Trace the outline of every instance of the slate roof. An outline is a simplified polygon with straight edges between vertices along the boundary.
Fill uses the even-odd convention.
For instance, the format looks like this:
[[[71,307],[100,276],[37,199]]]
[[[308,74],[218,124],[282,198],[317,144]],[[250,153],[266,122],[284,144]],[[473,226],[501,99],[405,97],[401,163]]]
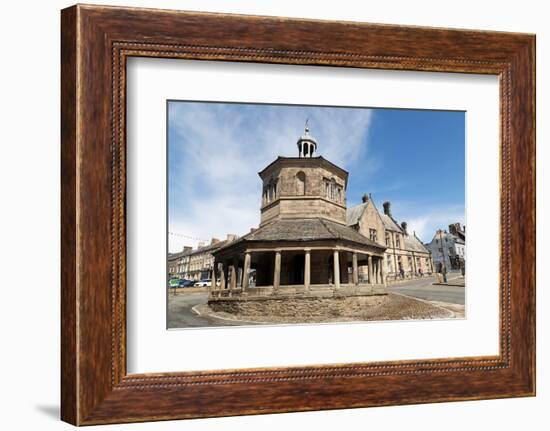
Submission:
[[[368,204],[369,203],[363,203],[350,208],[347,208],[346,215],[346,221],[349,226],[352,226],[358,223],[362,215]]]
[[[210,244],[193,250],[188,254],[195,254],[209,252],[221,247],[227,242],[227,240],[223,240],[217,242],[213,244]]]
[[[168,255],[168,259],[169,261],[174,260],[176,260],[185,255],[187,255],[191,254],[192,250],[184,250],[184,251],[173,253],[169,253]]]
[[[392,217],[389,216],[383,213],[379,213],[380,216],[383,222],[386,229],[398,232],[402,232],[402,230]]]
[[[413,234],[414,235],[404,235],[405,248],[406,250],[426,253],[430,252],[427,249],[417,237]]]
[[[353,228],[334,222],[325,219],[315,218],[309,219],[285,219],[279,220],[259,228],[251,232],[228,245],[232,246],[244,241],[249,242],[269,242],[288,241],[305,242],[317,240],[344,240],[362,244],[363,245],[384,249],[384,247],[374,242],[362,235]]]
[[[224,246],[231,243],[232,241],[225,240],[221,240],[213,244],[206,245],[199,248],[181,251],[182,252],[170,253],[168,255],[168,260],[171,261],[176,260],[183,256],[199,254],[206,253],[210,252],[211,253],[215,250]]]
[[[441,238],[444,239],[446,238],[449,242],[452,242],[461,244],[465,244],[464,240],[458,236],[445,231],[441,232]],[[440,239],[440,235],[437,231],[432,240],[436,239]]]
[[[311,163],[317,161],[321,163],[331,167],[341,172],[345,178],[346,183],[349,175],[349,172],[328,160],[321,156],[309,157],[289,157],[279,156],[258,173],[260,177],[271,167],[275,164],[282,161],[293,161],[305,163]]]

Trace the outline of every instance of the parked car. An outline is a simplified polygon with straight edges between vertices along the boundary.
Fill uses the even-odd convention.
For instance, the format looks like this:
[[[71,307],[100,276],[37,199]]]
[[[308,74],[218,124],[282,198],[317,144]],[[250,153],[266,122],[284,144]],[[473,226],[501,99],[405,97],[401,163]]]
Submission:
[[[182,288],[188,287],[192,287],[194,285],[194,281],[193,280],[181,279],[179,283],[179,287],[184,287]]]
[[[205,279],[195,282],[194,286],[197,287],[210,287],[211,285],[211,279]]]

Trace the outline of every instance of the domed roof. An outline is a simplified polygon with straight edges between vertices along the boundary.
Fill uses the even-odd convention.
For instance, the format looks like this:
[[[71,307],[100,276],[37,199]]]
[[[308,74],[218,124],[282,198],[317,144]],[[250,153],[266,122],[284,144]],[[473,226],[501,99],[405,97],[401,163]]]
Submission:
[[[308,141],[316,143],[317,142],[315,138],[311,135],[310,135],[309,131],[308,120],[306,120],[304,132],[301,136],[298,141]]]

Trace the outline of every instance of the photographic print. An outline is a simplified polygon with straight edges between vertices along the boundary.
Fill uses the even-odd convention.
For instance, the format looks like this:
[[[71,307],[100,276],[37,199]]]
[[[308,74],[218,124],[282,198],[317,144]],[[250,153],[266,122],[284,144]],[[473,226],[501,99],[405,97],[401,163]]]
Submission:
[[[167,179],[168,183],[167,260],[167,328],[305,324],[404,320],[463,319],[465,315],[466,236],[465,215],[465,111],[452,111],[237,103],[168,100],[167,105]]]

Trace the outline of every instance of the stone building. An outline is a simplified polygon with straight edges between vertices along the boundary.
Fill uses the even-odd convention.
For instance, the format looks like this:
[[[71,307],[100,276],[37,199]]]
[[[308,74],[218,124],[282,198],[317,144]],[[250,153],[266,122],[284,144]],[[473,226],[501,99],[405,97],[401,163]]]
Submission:
[[[192,247],[185,246],[181,252],[173,253],[168,253],[168,272],[169,278],[185,278],[184,275],[188,272],[189,266],[190,255],[192,251]]]
[[[279,157],[258,173],[262,182],[261,218],[259,227],[235,241],[213,251],[215,262],[212,278],[219,281],[219,287],[213,282],[210,296],[211,300],[233,296],[261,297],[274,296],[328,296],[363,295],[384,292],[385,278],[383,261],[385,246],[361,234],[346,223],[346,193],[348,172],[317,154],[317,142],[310,134],[306,123],[305,133],[298,140],[298,157]]]
[[[237,235],[233,234],[227,234],[226,240],[220,240],[213,237],[209,245],[200,242],[196,250],[191,247],[184,247],[182,252],[171,254],[168,255],[168,268],[169,276],[184,279],[196,281],[203,280],[209,278],[214,264],[213,252],[219,248],[237,239]]]
[[[466,258],[466,247],[465,243],[466,237],[466,229],[459,223],[454,223],[449,226],[449,232],[441,229],[437,230],[430,243],[426,244],[426,247],[431,250],[437,271],[441,271],[444,267],[446,271],[453,270],[457,270],[465,268]]]
[[[426,248],[414,232],[410,235],[406,222],[398,223],[392,216],[390,202],[384,202],[382,214],[378,209],[371,196],[364,194],[362,203],[347,210],[347,224],[363,235],[386,248],[384,255],[384,267],[388,282],[399,280],[403,278],[413,278],[433,273],[433,263],[430,250]]]

